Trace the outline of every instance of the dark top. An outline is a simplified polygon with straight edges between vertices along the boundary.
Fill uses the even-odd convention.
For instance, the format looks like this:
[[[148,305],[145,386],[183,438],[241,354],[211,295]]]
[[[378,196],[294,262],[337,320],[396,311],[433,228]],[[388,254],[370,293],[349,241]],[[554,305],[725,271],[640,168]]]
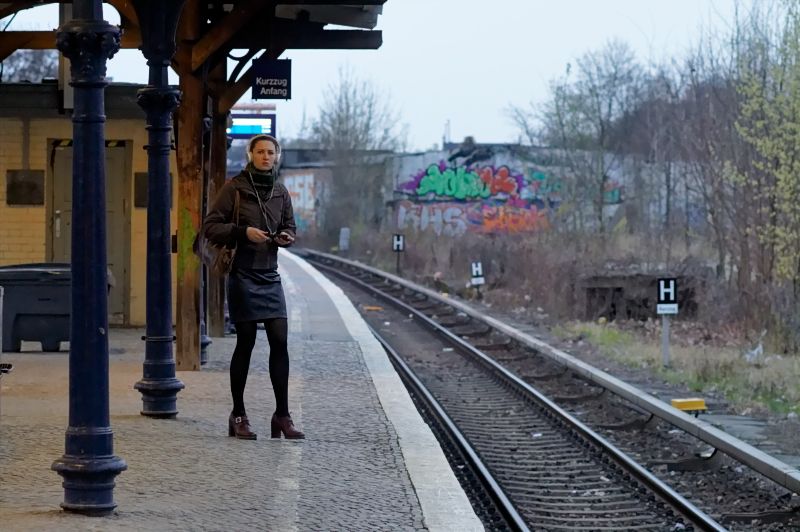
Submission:
[[[286,232],[295,238],[296,230],[291,199],[287,189],[281,182],[275,182],[261,202],[266,212],[267,221],[260,209],[247,169],[225,184],[219,192],[203,222],[203,235],[214,244],[232,247],[237,245],[233,268],[263,269],[269,270],[277,268],[277,244],[273,241],[265,243],[253,243],[246,237],[246,228],[250,226],[272,233]],[[233,219],[233,208],[236,189],[240,194],[240,203],[239,222],[237,226]],[[259,190],[263,193],[263,186],[258,186]]]

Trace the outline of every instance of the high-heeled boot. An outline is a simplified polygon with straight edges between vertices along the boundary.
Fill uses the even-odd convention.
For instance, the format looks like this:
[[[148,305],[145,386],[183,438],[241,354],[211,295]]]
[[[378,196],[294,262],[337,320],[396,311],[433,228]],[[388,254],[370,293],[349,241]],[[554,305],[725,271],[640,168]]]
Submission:
[[[257,438],[257,434],[253,432],[250,427],[249,421],[246,415],[239,416],[229,415],[229,436],[233,437],[234,436],[239,439],[256,440]]]
[[[274,413],[271,420],[271,434],[272,438],[280,438],[282,432],[286,439],[304,439],[305,437],[304,433],[296,429],[290,415],[279,417]]]

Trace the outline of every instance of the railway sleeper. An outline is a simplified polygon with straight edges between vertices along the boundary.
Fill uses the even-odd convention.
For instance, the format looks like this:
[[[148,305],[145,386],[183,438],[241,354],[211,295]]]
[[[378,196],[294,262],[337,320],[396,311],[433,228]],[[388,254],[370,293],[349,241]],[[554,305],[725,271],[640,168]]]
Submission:
[[[602,526],[611,527],[619,527],[624,525],[624,530],[635,530],[635,528],[629,528],[632,523],[642,523],[643,519],[641,511],[634,515],[617,517],[615,512],[580,512],[576,511],[571,518],[563,517],[536,512],[535,515],[537,519],[558,521],[566,526],[569,525],[575,527],[579,525],[586,526],[586,530],[603,530]],[[545,525],[549,529],[554,525],[546,522],[536,522],[537,525]],[[569,530],[581,530],[581,528],[566,528]],[[647,530],[652,530],[652,524],[649,524]],[[616,528],[608,528],[612,530]]]
[[[427,309],[424,313],[430,317],[434,319],[443,316],[451,316],[455,314],[455,310],[451,307],[438,306],[440,307],[434,307],[430,309]]]
[[[616,424],[598,424],[598,428],[615,431],[643,430],[649,427],[657,419],[654,414],[649,414],[649,416],[645,419],[638,418]]]
[[[451,332],[456,335],[461,337],[463,339],[468,340],[474,338],[480,338],[488,335],[492,332],[492,328],[480,329],[470,329],[463,331],[458,331],[454,328]]]
[[[424,312],[430,309],[434,308],[438,306],[438,302],[432,301],[425,301],[417,302],[413,301],[409,303],[413,308],[421,312]]]
[[[470,323],[471,319],[468,317],[457,315],[455,318],[438,320],[439,325],[446,327],[453,327],[462,326]]]
[[[724,514],[721,519],[721,524],[744,523],[749,523],[756,521],[766,524],[785,523],[789,523],[800,518],[800,507],[796,507],[792,509],[751,513],[736,513]]]
[[[676,460],[652,460],[648,462],[652,466],[663,465],[667,466],[668,471],[693,472],[705,471],[717,469],[721,464],[721,459],[722,453],[715,448],[709,453],[698,453],[694,456],[683,457]]]
[[[563,403],[567,403],[571,404],[589,401],[593,401],[601,398],[605,395],[606,389],[604,388],[598,392],[578,395],[560,396],[552,396],[551,399],[556,402]]]
[[[513,345],[511,340],[504,340],[506,341],[494,342],[490,342],[478,344],[478,343],[472,344],[476,349],[484,351],[494,351],[509,350]]]
[[[560,371],[556,372],[530,373],[521,374],[521,378],[541,381],[547,381],[559,379],[569,372],[569,370],[565,365]]]

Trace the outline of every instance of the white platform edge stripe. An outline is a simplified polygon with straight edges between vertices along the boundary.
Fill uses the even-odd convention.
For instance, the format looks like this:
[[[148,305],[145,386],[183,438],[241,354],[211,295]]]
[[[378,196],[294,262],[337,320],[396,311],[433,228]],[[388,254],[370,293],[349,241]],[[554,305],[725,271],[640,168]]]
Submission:
[[[421,506],[426,527],[433,531],[470,531],[485,530],[450,467],[438,442],[417,411],[408,393],[380,344],[369,331],[365,322],[343,291],[325,277],[305,260],[281,248],[282,256],[292,260],[313,278],[333,301],[349,333],[359,345],[386,415],[397,433],[407,470]]]

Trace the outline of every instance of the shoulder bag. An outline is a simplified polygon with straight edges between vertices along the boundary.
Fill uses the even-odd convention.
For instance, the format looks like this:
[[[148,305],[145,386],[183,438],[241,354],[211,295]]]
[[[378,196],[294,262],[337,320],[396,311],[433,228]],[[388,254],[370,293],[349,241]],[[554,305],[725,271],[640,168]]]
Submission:
[[[208,268],[212,274],[223,277],[231,272],[236,252],[236,244],[232,247],[214,244],[204,237],[202,230],[197,234],[193,243],[193,250],[195,253]],[[240,199],[240,193],[237,189],[235,192],[234,205],[232,219],[238,227],[239,221]]]

